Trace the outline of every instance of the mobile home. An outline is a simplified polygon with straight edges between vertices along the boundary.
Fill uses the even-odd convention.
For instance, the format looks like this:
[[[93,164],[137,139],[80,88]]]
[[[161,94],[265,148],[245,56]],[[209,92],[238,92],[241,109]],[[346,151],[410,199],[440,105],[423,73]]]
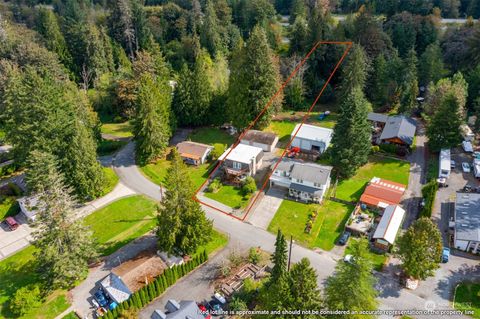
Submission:
[[[448,178],[450,174],[451,170],[451,156],[450,149],[443,149],[440,151],[439,160],[439,178]]]

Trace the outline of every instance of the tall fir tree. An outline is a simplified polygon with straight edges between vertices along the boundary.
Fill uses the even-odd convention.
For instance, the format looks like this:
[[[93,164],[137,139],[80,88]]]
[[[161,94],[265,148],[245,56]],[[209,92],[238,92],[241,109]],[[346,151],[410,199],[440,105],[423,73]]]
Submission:
[[[280,87],[280,78],[278,64],[271,51],[268,45],[267,38],[264,30],[257,25],[253,30],[244,48],[234,54],[232,65],[232,70],[227,102],[230,118],[235,126],[241,129],[246,128],[262,111],[266,107],[268,102]],[[268,125],[274,112],[280,108],[283,96],[279,95],[266,110],[256,123],[256,128],[262,129]]]
[[[444,66],[441,49],[438,43],[433,43],[428,45],[426,49],[420,57],[419,66],[419,83],[423,86],[428,86],[432,82],[436,83],[438,81],[446,75],[446,71]]]
[[[277,231],[277,235],[275,245],[275,253],[271,256],[271,260],[274,265],[272,269],[271,276],[271,282],[276,282],[282,277],[286,275],[287,271],[287,243],[285,238],[283,234],[280,229]]]
[[[57,170],[52,168],[58,166],[53,156],[37,151],[32,151],[30,161],[30,167],[40,168],[42,166],[49,169],[49,175],[43,174],[48,180],[35,184],[38,201],[36,207],[39,211],[35,222],[36,228],[33,237],[33,244],[37,249],[36,256],[40,274],[50,288],[54,289],[71,287],[76,282],[84,278],[88,273],[88,262],[95,259],[97,255],[96,246],[90,230],[82,224],[82,220],[75,220],[75,210],[76,204],[70,194],[70,189],[65,184],[63,175]]]
[[[400,113],[410,114],[417,105],[417,98],[419,91],[418,86],[417,71],[417,67],[418,61],[415,50],[412,49],[408,52],[406,57],[403,62],[403,68],[404,72],[403,76],[402,93],[401,104],[399,110]]]
[[[375,288],[376,279],[372,273],[373,267],[369,251],[369,244],[367,240],[361,239],[352,243],[351,248],[351,253],[352,257],[351,262],[340,261],[337,265],[334,274],[327,279],[325,291],[325,303],[328,309],[333,309],[357,311],[365,310],[370,311],[376,310],[378,303],[376,300],[377,292]],[[368,316],[362,315],[348,315],[342,316],[340,313],[339,318],[368,318]]]
[[[214,4],[212,0],[207,0],[205,4],[205,13],[201,27],[200,38],[202,44],[208,51],[212,56],[216,56],[219,53],[225,53],[225,43],[223,43],[221,33],[219,19],[217,18],[217,14],[215,10]]]
[[[351,52],[343,68],[342,77],[341,88],[341,92],[340,94],[342,99],[349,95],[356,87],[363,91],[365,87],[369,69],[368,60],[364,50],[360,45],[354,44],[352,47]]]
[[[451,94],[444,98],[441,104],[428,125],[426,134],[428,138],[428,142],[429,148],[433,151],[439,151],[443,148],[454,147],[461,142],[460,127],[462,123],[462,118],[459,111],[460,107],[457,98]]]
[[[136,115],[134,129],[134,134],[136,142],[136,150],[137,158],[141,164],[145,164],[154,160],[163,154],[167,146],[172,133],[170,123],[171,90],[165,79],[157,78],[156,80],[150,73],[145,73],[141,76],[135,104],[136,104]]]
[[[158,246],[160,250],[170,253],[174,253],[179,251],[185,254],[192,254],[196,252],[197,248],[208,242],[212,229],[212,222],[206,219],[205,214],[198,203],[193,198],[195,191],[186,167],[176,150],[173,150],[172,157],[171,166],[168,170],[167,176],[165,180],[165,185],[167,189],[161,202],[158,212],[157,234],[158,240]]]
[[[388,81],[389,75],[388,73],[387,62],[383,54],[379,54],[374,60],[373,65],[373,72],[372,72],[370,84],[367,90],[370,99],[374,105],[374,108],[380,110],[387,104],[388,100]]]

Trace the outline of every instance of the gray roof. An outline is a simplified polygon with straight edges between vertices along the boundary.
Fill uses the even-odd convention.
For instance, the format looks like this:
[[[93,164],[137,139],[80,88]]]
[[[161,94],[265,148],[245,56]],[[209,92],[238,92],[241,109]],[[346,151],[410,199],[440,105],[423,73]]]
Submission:
[[[376,122],[381,122],[386,123],[388,119],[388,115],[378,113],[370,112],[367,117],[368,120]]]
[[[480,241],[480,194],[474,193],[457,193],[455,208],[455,239],[459,240]]]
[[[170,312],[166,314],[166,319],[204,319],[204,318],[199,309],[195,301],[181,301],[178,303],[180,307],[179,309],[173,312]]]
[[[294,163],[290,176],[295,179],[312,182],[314,183],[325,184],[330,176],[331,171],[333,167],[326,166],[310,163]]]
[[[295,190],[300,191],[306,192],[311,194],[320,193],[322,191],[317,188],[304,185],[295,183],[291,183],[290,186],[290,188]]]
[[[259,131],[257,130],[249,130],[243,135],[242,140],[255,142],[258,143],[262,144],[271,145],[276,141],[277,137],[275,133]]]
[[[416,129],[416,125],[415,121],[411,119],[404,116],[392,116],[388,117],[388,121],[387,121],[380,137],[381,140],[393,138],[397,137],[407,144],[412,145],[415,134]]]

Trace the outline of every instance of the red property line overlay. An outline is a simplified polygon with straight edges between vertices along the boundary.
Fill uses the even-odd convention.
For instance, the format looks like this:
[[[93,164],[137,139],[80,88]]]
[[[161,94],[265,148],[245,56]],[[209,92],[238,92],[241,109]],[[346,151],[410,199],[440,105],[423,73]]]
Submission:
[[[224,158],[225,159],[240,142],[244,136],[255,124],[271,105],[275,99],[284,89],[289,82],[308,59],[313,52],[322,44],[346,45],[347,46],[340,59],[337,63],[312,104],[304,116],[298,128],[294,133],[291,139],[286,146],[280,157],[271,171],[266,178],[261,188],[247,208],[246,212],[242,218],[234,215],[219,208],[204,202],[197,198],[197,194],[201,190],[224,161],[225,160],[219,160],[202,185],[198,188],[193,196],[193,199],[201,204],[241,221],[244,221],[247,217],[258,198],[261,192],[265,189],[270,178],[273,173],[286,154],[291,144],[295,138],[298,132],[306,121],[312,110],[322,95],[327,86],[342,63],[350,50],[352,46],[352,42],[330,41],[318,41],[289,76],[279,89],[270,99],[262,110],[244,131],[239,136],[236,142],[232,146]]]

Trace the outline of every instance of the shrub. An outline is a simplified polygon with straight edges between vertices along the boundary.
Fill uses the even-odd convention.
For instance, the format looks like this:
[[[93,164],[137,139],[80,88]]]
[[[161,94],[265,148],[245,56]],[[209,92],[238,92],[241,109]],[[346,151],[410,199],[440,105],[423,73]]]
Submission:
[[[0,167],[0,177],[2,177],[10,175],[15,172],[18,168],[18,167],[15,163],[11,163],[13,164],[6,165],[2,167]]]
[[[422,209],[420,213],[421,217],[431,217],[433,209],[433,206],[437,190],[438,190],[438,184],[436,180],[432,180],[426,184],[422,189],[422,195],[425,200],[425,205]]]
[[[29,285],[31,286],[26,286],[18,289],[15,293],[10,303],[10,308],[11,312],[19,316],[21,316],[40,306],[42,301],[40,289],[38,285]]]
[[[251,176],[248,176],[243,183],[242,188],[242,192],[244,196],[246,196],[254,193],[257,189],[255,181]]]
[[[391,154],[397,154],[397,145],[393,144],[382,144],[379,146],[379,150],[381,150],[383,152]]]
[[[18,185],[14,183],[10,183],[9,182],[8,187],[12,195],[13,194],[14,196],[18,196],[22,195],[22,191]]]
[[[217,160],[225,151],[227,149],[227,145],[223,144],[216,144],[215,143],[214,148],[211,152],[209,157],[213,160]]]
[[[371,149],[372,153],[376,153],[380,151],[380,147],[377,145],[375,145],[371,147]]]
[[[229,310],[234,311],[243,311],[248,310],[247,304],[243,300],[238,297],[233,297],[230,303],[229,304]]]
[[[259,263],[260,261],[261,256],[258,250],[258,248],[252,247],[251,247],[249,251],[249,261],[255,265]]]
[[[208,185],[207,190],[208,192],[215,193],[219,191],[219,190],[222,186],[222,184],[219,178],[216,178]]]

